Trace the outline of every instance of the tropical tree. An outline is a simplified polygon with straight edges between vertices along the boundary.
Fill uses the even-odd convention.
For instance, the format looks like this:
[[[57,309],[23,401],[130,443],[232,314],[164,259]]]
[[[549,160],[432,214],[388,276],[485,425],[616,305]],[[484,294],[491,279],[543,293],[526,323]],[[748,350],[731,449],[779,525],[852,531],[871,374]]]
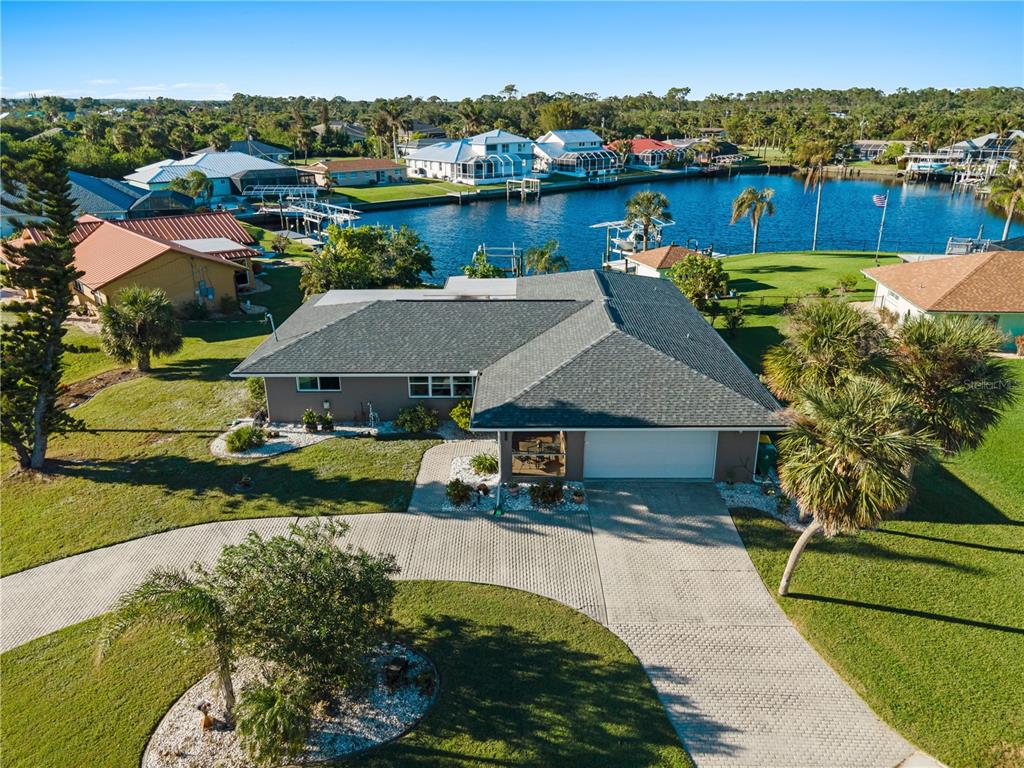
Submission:
[[[789,400],[796,399],[801,391],[807,389],[827,389],[840,386],[854,375],[870,376],[878,374],[888,366],[890,340],[881,324],[869,315],[844,302],[814,301],[801,305],[791,316],[786,338],[782,343],[769,348],[764,357],[763,366],[767,385],[776,396]]]
[[[763,188],[759,191],[753,187],[748,187],[739,194],[733,201],[731,223],[734,224],[743,217],[749,217],[753,233],[752,253],[757,253],[757,244],[760,220],[763,215],[773,216],[775,212],[775,207],[772,201],[774,190],[770,188]]]
[[[231,139],[229,134],[226,131],[220,130],[212,133],[210,138],[211,140],[211,146],[217,151],[224,151],[228,150],[231,144]]]
[[[468,99],[463,99],[458,105],[456,109],[457,114],[462,123],[464,129],[467,134],[474,134],[478,133],[482,130],[484,123],[484,117],[481,108],[475,103]]]
[[[541,246],[534,246],[525,251],[525,264],[527,271],[539,274],[568,271],[569,265],[567,257],[558,252],[559,243],[556,239],[551,239]]]
[[[237,709],[237,728],[240,742],[249,757],[257,765],[277,765],[295,758],[303,751],[311,727],[313,702],[307,687],[302,679],[295,675],[283,674],[253,684],[246,688]]]
[[[672,216],[669,207],[669,201],[663,193],[650,190],[643,190],[636,193],[626,202],[625,209],[626,214],[625,223],[631,225],[639,224],[642,229],[642,240],[644,251],[648,248],[650,230],[656,226],[658,221],[670,221]]]
[[[179,125],[171,131],[168,138],[173,148],[177,150],[180,154],[182,159],[186,158],[194,145],[195,137],[191,129],[186,125]]]
[[[123,289],[118,295],[116,302],[102,305],[99,309],[101,321],[101,343],[105,352],[124,365],[136,362],[138,371],[145,372],[151,371],[151,357],[177,353],[182,347],[183,343],[180,325],[174,314],[174,310],[165,292],[158,288],[147,288],[135,285]]]
[[[925,456],[935,443],[927,431],[913,428],[913,407],[904,395],[881,381],[854,376],[835,388],[819,387],[803,391],[793,409],[794,421],[779,439],[779,476],[782,489],[813,517],[798,539],[788,559],[779,587],[779,595],[786,595],[798,560],[812,537],[821,530],[829,536],[842,532],[852,533],[866,527],[872,527],[904,507],[910,498],[913,486],[907,469]]]
[[[697,253],[690,253],[670,267],[666,275],[700,312],[708,312],[716,304],[715,297],[725,294],[728,288],[728,275],[719,259]]]
[[[721,149],[721,143],[717,138],[711,137],[698,142],[692,147],[693,151],[701,155],[706,165],[710,165]]]
[[[213,188],[213,182],[201,171],[196,169],[188,172],[184,177],[180,177],[173,179],[170,183],[170,188],[187,195],[198,201],[208,197],[212,194]]]
[[[478,250],[474,255],[470,264],[463,266],[463,272],[467,277],[475,279],[494,278],[501,278],[506,277],[505,271],[499,266],[489,261],[486,251]]]
[[[816,250],[819,227],[822,188],[825,180],[824,170],[826,165],[834,158],[836,151],[835,143],[825,140],[807,140],[798,144],[792,154],[793,163],[804,170],[804,186],[805,192],[810,188],[816,187],[817,191],[814,226],[812,241],[812,251]]]
[[[0,340],[0,357],[3,363],[3,383],[0,400],[0,439],[14,450],[22,468],[42,469],[50,436],[80,428],[81,422],[68,415],[58,401],[63,365],[64,321],[70,316],[73,300],[70,285],[83,274],[74,266],[74,247],[70,239],[75,227],[75,204],[70,195],[70,184],[63,154],[54,143],[44,142],[27,162],[8,165],[14,172],[9,180],[17,183],[25,192],[25,199],[12,204],[22,211],[45,219],[46,238],[39,242],[27,242],[19,246],[5,242],[6,259],[11,266],[2,270],[5,285],[23,290],[28,298],[5,306],[17,320],[4,327]]]
[[[614,151],[618,159],[620,166],[624,168],[626,167],[633,153],[633,141],[629,139],[620,139],[613,144]]]
[[[991,326],[967,316],[941,315],[933,319],[923,316],[907,320],[898,330],[894,352],[893,381],[914,406],[916,422],[933,433],[946,453],[953,454],[979,446],[987,430],[996,423],[1020,392],[1017,380],[1006,362],[993,354],[999,350],[1004,340],[1001,334]]]
[[[539,129],[543,132],[576,128],[579,122],[579,114],[571,101],[567,99],[559,99],[547,103],[541,106],[538,116]]]
[[[1012,171],[1008,170],[1004,173],[992,179],[990,189],[990,199],[1007,214],[1001,239],[1006,240],[1009,236],[1010,225],[1018,205],[1024,197],[1024,167],[1018,164],[1017,168]]]
[[[406,117],[405,109],[400,101],[396,100],[389,100],[382,105],[379,110],[382,122],[386,127],[390,135],[391,143],[393,151],[393,159],[397,162],[398,158],[397,141],[398,132],[404,128]]]
[[[308,295],[334,289],[347,289],[393,287],[415,287],[421,284],[423,274],[432,274],[433,265],[429,247],[423,243],[415,231],[405,226],[395,229],[378,225],[343,228],[331,225],[327,231],[327,241],[321,250],[309,258],[300,277],[300,285]]]
[[[225,710],[230,720],[235,702],[232,669],[235,653],[234,630],[224,595],[209,573],[197,565],[191,573],[169,570],[156,570],[139,586],[121,596],[101,627],[95,653],[96,662],[101,663],[117,639],[135,626],[160,624],[170,627],[182,640],[195,648],[210,651],[216,671],[219,690],[224,700]]]

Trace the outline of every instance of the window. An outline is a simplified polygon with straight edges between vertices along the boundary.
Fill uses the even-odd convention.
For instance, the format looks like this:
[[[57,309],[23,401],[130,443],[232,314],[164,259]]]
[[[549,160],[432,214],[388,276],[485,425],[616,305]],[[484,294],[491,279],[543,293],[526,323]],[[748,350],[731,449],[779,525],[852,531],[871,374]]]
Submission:
[[[336,376],[322,376],[320,377],[297,377],[296,384],[298,391],[341,391],[340,378]]]
[[[475,379],[471,376],[429,375],[431,376],[412,376],[408,378],[409,398],[425,398],[429,397],[442,398],[470,398],[474,395]]]

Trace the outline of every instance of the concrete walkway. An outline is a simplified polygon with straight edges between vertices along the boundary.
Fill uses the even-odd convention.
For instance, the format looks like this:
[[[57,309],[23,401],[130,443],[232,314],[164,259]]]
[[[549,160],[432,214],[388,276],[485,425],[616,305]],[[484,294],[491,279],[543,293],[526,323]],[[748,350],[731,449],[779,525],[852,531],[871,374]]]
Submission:
[[[569,514],[532,511],[502,515],[438,512],[453,457],[494,449],[490,441],[466,441],[435,446],[425,454],[408,513],[351,515],[348,542],[371,551],[394,553],[402,569],[401,578],[470,581],[513,587],[550,597],[594,617],[624,640],[644,665],[678,733],[699,767],[769,768],[937,766],[879,720],[802,639],[766,591],[718,494],[711,485],[667,482],[589,483],[590,513]],[[105,612],[118,594],[142,580],[151,569],[214,562],[224,544],[240,541],[252,529],[266,536],[284,532],[297,517],[207,524],[168,532],[78,555],[0,579],[2,651]]]

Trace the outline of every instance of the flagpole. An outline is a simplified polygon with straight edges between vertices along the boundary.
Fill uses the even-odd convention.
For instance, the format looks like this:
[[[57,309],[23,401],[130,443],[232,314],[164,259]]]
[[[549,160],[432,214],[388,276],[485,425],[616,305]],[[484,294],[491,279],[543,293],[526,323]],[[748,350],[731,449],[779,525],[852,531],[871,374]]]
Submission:
[[[884,202],[876,248],[875,261],[875,265],[878,266],[879,260],[880,247],[883,234],[886,213],[888,201],[888,193],[886,193]]]

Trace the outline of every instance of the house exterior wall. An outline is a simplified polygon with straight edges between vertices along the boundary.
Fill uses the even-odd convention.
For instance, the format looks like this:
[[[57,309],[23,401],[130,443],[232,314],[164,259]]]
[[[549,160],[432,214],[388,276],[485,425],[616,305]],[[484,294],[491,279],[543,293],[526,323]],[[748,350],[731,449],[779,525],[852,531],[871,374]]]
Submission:
[[[338,170],[330,172],[332,184],[339,186],[363,186],[373,184],[380,184],[397,183],[405,181],[405,173],[402,168],[384,169],[353,171]],[[323,174],[317,174],[318,183],[322,183]]]
[[[901,320],[910,317],[915,317],[922,314],[922,310],[895,292],[890,290],[881,283],[877,283],[873,300],[873,307],[877,309],[885,309],[895,313]]]
[[[341,377],[341,391],[298,391],[296,377],[269,377],[265,378],[269,418],[274,421],[293,423],[299,422],[303,412],[308,408],[322,414],[324,401],[329,402],[332,415],[339,421],[365,422],[368,417],[370,404],[382,420],[393,420],[398,414],[399,410],[421,404],[428,408],[436,409],[442,418],[446,418],[452,407],[463,398],[409,398],[408,380],[405,376],[382,377]]]
[[[155,258],[95,291],[84,285],[74,285],[74,292],[79,303],[94,305],[102,303],[117,303],[117,297],[121,290],[132,285],[163,289],[172,304],[177,305],[201,298],[207,304],[215,306],[223,296],[237,297],[234,275],[236,271],[226,263],[222,264],[205,259],[201,259],[171,251]],[[195,292],[201,287],[213,289],[213,298],[206,295],[200,296]]]
[[[735,482],[751,482],[756,466],[759,431],[719,431],[717,439],[717,448],[714,479],[718,481],[731,480]]]

